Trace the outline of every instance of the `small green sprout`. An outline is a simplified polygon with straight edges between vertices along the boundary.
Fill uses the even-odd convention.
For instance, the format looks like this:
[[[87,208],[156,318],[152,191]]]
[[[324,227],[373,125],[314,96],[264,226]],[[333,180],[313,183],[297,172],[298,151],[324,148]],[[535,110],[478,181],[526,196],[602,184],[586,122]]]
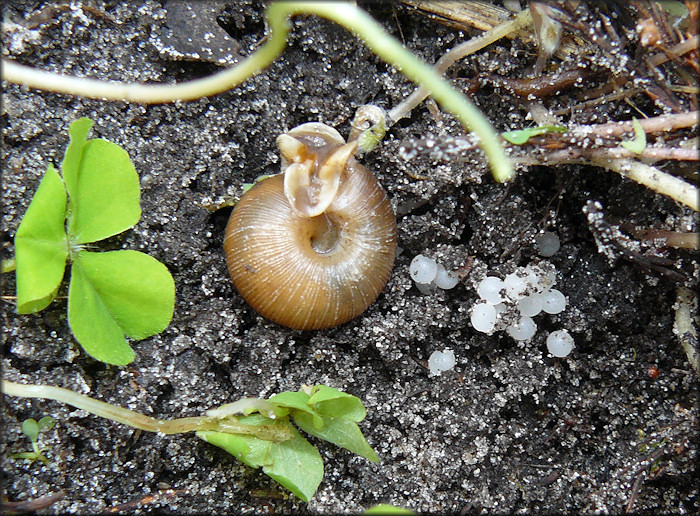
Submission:
[[[323,477],[323,462],[318,450],[301,435],[297,429],[346,449],[377,463],[379,458],[364,437],[358,425],[366,416],[366,410],[361,400],[352,395],[324,385],[304,386],[297,392],[285,391],[267,399],[247,398],[207,411],[204,416],[167,420],[159,420],[124,408],[111,405],[63,388],[39,385],[26,385],[2,380],[2,392],[9,395],[56,400],[105,418],[142,430],[167,434],[178,434],[194,431],[198,437],[223,449],[249,466],[262,469],[264,473],[304,501],[309,501],[316,491]]]
[[[163,331],[172,319],[174,304],[174,281],[166,267],[148,255],[132,250],[93,252],[86,250],[86,245],[118,234],[134,226],[141,216],[139,179],[127,153],[117,145],[102,139],[86,139],[93,122],[86,117],[71,123],[69,131],[71,140],[62,163],[62,177],[53,165],[49,166],[16,233],[15,245],[17,313],[30,314],[44,309],[56,298],[68,260],[72,264],[68,300],[68,322],[76,339],[87,353],[96,359],[110,364],[124,365],[134,361],[134,353],[124,336],[139,340]]]
[[[548,133],[565,133],[569,130],[566,127],[554,125],[537,126],[520,130],[505,132],[500,135],[509,142],[515,145],[523,145],[528,142],[530,138]]]
[[[645,149],[647,145],[646,134],[639,120],[633,117],[632,121],[635,137],[633,140],[623,141],[621,143],[622,146],[631,152],[638,154],[642,153]]]
[[[37,460],[46,464],[50,463],[48,459],[42,452],[44,448],[39,443],[39,434],[44,430],[49,431],[55,426],[55,422],[53,418],[49,416],[43,416],[38,422],[34,419],[30,418],[24,421],[21,427],[24,434],[30,439],[33,451],[27,452],[11,453],[10,457],[14,459],[24,459],[28,460],[32,463]]]

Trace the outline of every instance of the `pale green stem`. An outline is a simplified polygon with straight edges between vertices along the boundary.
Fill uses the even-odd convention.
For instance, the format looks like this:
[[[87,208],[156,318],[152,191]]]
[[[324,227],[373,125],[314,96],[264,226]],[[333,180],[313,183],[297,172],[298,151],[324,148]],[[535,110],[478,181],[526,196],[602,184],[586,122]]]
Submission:
[[[207,77],[177,84],[143,84],[139,83],[109,82],[93,79],[70,76],[44,71],[18,64],[10,60],[2,59],[2,78],[8,81],[43,90],[105,100],[126,101],[148,104],[169,103],[180,101],[193,100],[223,92],[235,87],[247,79],[256,75],[268,66],[279,56],[286,46],[286,39],[289,32],[289,21],[284,17],[272,17],[268,15],[269,36],[265,44],[257,51],[233,67]]]
[[[480,111],[438,74],[407,50],[396,40],[384,31],[372,17],[352,4],[329,2],[275,2],[268,7],[266,17],[269,30],[267,41],[260,49],[234,67],[205,78],[172,85],[131,84],[73,77],[41,71],[3,59],[3,78],[9,81],[45,90],[94,98],[137,102],[149,104],[190,100],[213,95],[232,88],[266,68],[284,50],[289,29],[288,16],[299,14],[313,14],[330,19],[349,30],[358,37],[377,55],[394,66],[411,80],[426,87],[444,110],[454,114],[464,125],[479,136],[483,150],[490,162],[494,176],[499,182],[512,178],[513,168],[502,148],[500,138]]]
[[[238,423],[232,415],[222,419],[204,416],[182,418],[170,420],[161,420],[124,408],[115,406],[63,388],[43,385],[20,384],[3,379],[2,384],[2,392],[8,395],[31,398],[52,399],[86,411],[95,415],[142,430],[164,434],[176,434],[197,431],[213,431],[236,434],[253,435],[262,439],[277,441],[288,440],[292,435],[287,436],[288,431],[282,427],[257,427]]]
[[[480,35],[462,43],[446,53],[435,63],[433,70],[441,75],[457,61],[482,49],[507,35],[528,25],[532,20],[529,9],[524,9],[513,19],[496,26],[492,29]],[[420,86],[410,96],[389,112],[389,124],[392,125],[405,116],[429,95],[430,91],[424,86]]]

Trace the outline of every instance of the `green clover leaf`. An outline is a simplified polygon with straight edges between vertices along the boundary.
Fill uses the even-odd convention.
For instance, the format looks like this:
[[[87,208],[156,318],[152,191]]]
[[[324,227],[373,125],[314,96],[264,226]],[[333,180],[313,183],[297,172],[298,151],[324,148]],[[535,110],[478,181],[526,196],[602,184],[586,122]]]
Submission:
[[[37,312],[49,305],[54,298],[63,278],[68,252],[68,245],[64,227],[66,212],[66,192],[62,181],[54,166],[49,166],[17,231],[15,241],[17,312],[23,314]]]
[[[71,124],[69,131],[71,139],[62,164],[63,181],[53,166],[49,167],[18,229],[15,240],[18,313],[32,313],[43,309],[54,299],[63,277],[67,259],[72,261],[68,306],[68,320],[73,334],[88,354],[106,363],[125,366],[136,358],[125,337],[139,340],[164,331],[172,318],[174,307],[174,281],[165,266],[147,255],[134,251],[119,251],[96,253],[86,251],[83,245],[110,237],[134,226],[141,216],[139,182],[137,173],[126,152],[119,146],[102,139],[86,139],[93,122],[87,118],[82,118]]]

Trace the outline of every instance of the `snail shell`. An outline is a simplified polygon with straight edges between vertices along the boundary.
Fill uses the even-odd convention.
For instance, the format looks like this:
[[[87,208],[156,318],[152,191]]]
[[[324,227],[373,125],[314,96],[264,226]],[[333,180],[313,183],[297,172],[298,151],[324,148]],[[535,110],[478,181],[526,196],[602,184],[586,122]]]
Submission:
[[[229,272],[239,293],[261,315],[281,325],[301,330],[322,329],[338,325],[357,317],[375,300],[389,279],[396,253],[397,233],[395,215],[385,192],[371,172],[354,160],[356,142],[346,143],[336,130],[324,124],[308,122],[280,136],[277,142],[282,155],[282,173],[257,182],[236,204],[227,225],[224,246]]]

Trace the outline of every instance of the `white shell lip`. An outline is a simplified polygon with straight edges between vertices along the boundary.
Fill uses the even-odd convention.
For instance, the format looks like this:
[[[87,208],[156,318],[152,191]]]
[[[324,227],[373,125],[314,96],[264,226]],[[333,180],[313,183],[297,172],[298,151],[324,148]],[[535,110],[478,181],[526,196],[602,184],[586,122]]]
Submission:
[[[318,122],[307,122],[296,127],[285,133],[292,136],[301,136],[310,134],[316,134],[322,137],[325,137],[333,142],[341,145],[345,143],[345,140],[339,132],[334,128],[326,124]]]

